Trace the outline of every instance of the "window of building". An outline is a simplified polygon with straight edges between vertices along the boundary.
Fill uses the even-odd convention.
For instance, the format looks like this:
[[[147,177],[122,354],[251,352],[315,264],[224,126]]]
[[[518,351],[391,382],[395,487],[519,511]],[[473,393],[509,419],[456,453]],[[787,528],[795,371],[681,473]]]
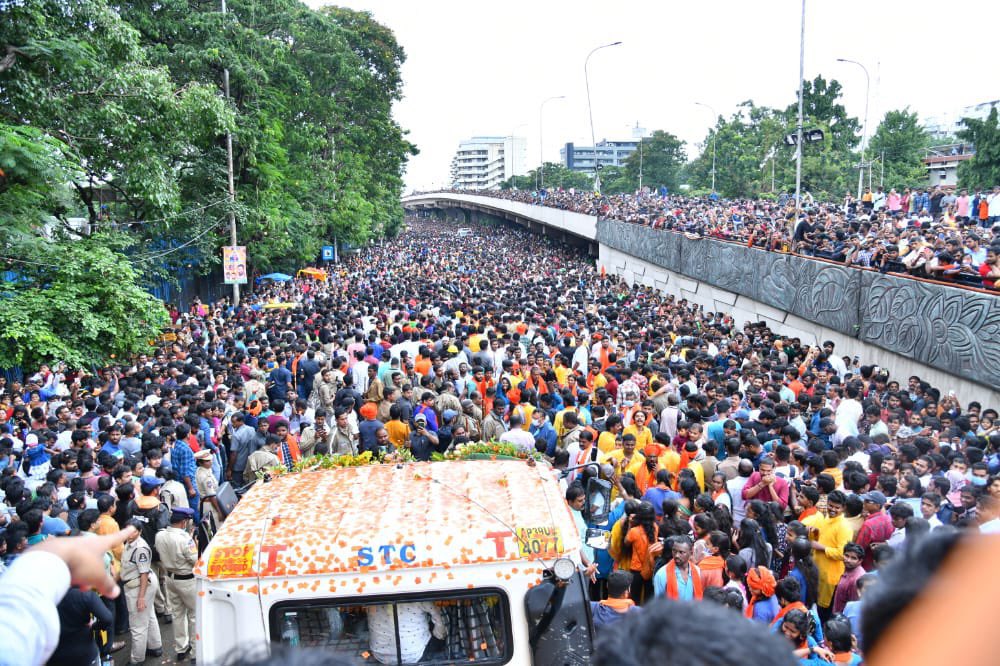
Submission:
[[[506,595],[498,590],[481,590],[471,593],[441,593],[371,598],[360,604],[358,600],[316,599],[287,601],[275,605],[270,612],[272,642],[297,647],[325,648],[329,654],[353,663],[372,664],[417,664],[424,666],[463,663],[497,665],[507,663],[512,657],[509,605]]]

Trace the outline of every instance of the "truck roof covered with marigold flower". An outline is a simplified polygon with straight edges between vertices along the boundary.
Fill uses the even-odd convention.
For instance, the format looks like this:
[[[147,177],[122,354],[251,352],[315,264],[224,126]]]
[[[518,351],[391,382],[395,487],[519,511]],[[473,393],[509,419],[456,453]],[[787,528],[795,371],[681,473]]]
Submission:
[[[196,568],[197,577],[210,580],[240,579],[239,587],[252,594],[266,594],[280,586],[297,585],[289,579],[308,576],[317,586],[336,585],[341,578],[381,571],[394,576],[410,570],[424,570],[423,581],[449,578],[454,567],[571,556],[575,559],[581,542],[560,486],[550,465],[514,459],[502,445],[484,444],[453,455],[469,458],[481,453],[492,460],[473,459],[367,464],[373,459],[346,461],[339,457],[307,461],[294,472],[276,472],[267,483],[258,483],[247,493],[219,529]]]

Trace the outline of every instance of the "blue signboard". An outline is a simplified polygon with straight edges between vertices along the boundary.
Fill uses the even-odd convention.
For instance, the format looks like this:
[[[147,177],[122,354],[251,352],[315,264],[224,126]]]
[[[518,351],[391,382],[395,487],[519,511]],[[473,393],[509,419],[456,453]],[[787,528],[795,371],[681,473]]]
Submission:
[[[322,246],[322,260],[327,261],[334,261],[334,246]]]

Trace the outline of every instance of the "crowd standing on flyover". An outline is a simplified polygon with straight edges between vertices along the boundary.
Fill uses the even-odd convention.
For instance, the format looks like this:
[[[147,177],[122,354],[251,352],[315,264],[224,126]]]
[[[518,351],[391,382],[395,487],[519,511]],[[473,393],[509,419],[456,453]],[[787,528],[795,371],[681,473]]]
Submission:
[[[810,194],[804,194],[799,224],[795,224],[794,198],[784,196],[774,200],[724,200],[715,196],[698,198],[670,195],[663,188],[634,194],[602,195],[595,192],[557,189],[534,191],[505,190],[461,191],[562,209],[687,234],[692,237],[709,237],[780,252],[790,252],[853,266],[993,290],[1000,276],[1000,185],[989,191],[939,188],[892,190],[866,188],[860,201],[848,193],[841,203],[816,203]]]
[[[0,661],[86,664],[108,661],[130,631],[132,664],[166,652],[180,660],[190,658],[194,639],[192,566],[214,525],[225,518],[216,496],[220,483],[251,484],[271,466],[291,466],[306,456],[406,449],[421,461],[470,441],[497,440],[542,455],[557,469],[599,463],[569,472],[566,499],[581,526],[606,531],[607,549],[583,547],[598,637],[637,625],[658,598],[731,607],[730,623],[781,635],[802,662],[858,663],[892,618],[880,598],[909,598],[891,586],[893,563],[927,540],[1000,531],[1000,425],[994,406],[960,401],[916,376],[904,377],[840,354],[833,342],[789,338],[606,274],[569,250],[523,231],[497,227],[460,237],[449,224],[413,218],[402,237],[366,249],[334,267],[326,281],[300,280],[271,286],[234,308],[225,302],[173,311],[166,341],[121,365],[90,374],[55,364],[40,367],[23,382],[0,382],[0,552],[5,570],[0,579]],[[70,579],[53,553],[73,534],[105,553],[99,576],[120,584],[66,591]],[[597,473],[614,486],[611,515],[602,525],[586,524],[582,487]],[[680,228],[705,224],[724,204],[685,201],[679,215],[639,213],[638,222]],[[552,193],[547,202],[615,215],[646,200]],[[162,645],[156,619],[173,621],[174,645]],[[736,230],[732,216],[711,228]],[[655,206],[681,206],[669,197]]]

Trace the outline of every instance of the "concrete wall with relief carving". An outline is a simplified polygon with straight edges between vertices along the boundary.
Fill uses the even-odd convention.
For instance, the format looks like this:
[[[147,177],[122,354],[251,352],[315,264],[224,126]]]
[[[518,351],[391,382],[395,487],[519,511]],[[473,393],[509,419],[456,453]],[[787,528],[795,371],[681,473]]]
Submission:
[[[849,352],[841,346],[876,346],[890,353],[896,364],[885,364],[899,377],[906,359],[914,360],[912,374],[925,376],[917,362],[947,373],[936,386],[949,390],[950,385],[971,381],[995,390],[1000,389],[1000,297],[839,266],[803,258],[772,253],[708,239],[691,239],[682,235],[619,222],[600,220],[597,227],[601,263],[610,271],[706,305],[721,310],[739,309],[746,318],[769,320],[785,331],[806,338],[835,334],[839,353]],[[873,359],[870,348],[862,358]],[[973,393],[972,387],[962,393]]]

